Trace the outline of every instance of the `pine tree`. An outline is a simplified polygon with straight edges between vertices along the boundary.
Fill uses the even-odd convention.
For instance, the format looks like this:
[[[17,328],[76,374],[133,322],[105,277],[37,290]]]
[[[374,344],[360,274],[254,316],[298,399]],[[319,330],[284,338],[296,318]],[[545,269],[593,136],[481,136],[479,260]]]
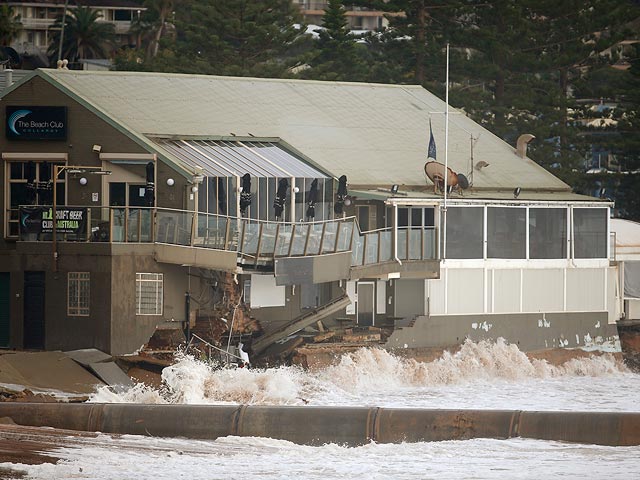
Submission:
[[[262,76],[277,76],[285,74],[288,65],[286,61],[287,51],[294,48],[304,31],[295,23],[300,21],[298,8],[289,0],[185,0],[182,8],[176,12],[177,42],[169,48],[170,52],[164,52],[156,62],[157,66],[163,70],[245,76],[249,75]]]
[[[444,58],[442,53],[446,40],[448,28],[460,6],[459,2],[443,0],[345,0],[345,4],[359,6],[385,12],[389,23],[389,28],[367,39],[374,61],[381,61],[386,64],[386,70],[372,65],[372,70],[376,71],[377,81],[384,81],[387,76],[393,83],[418,83],[426,86],[436,81],[441,83],[444,70]]]
[[[307,63],[311,68],[302,71],[300,77],[324,80],[345,81],[367,81],[368,75],[364,68],[364,56],[366,52],[364,48],[356,43],[356,37],[350,33],[344,7],[341,0],[329,0],[322,19],[322,28],[318,33],[319,37],[315,43],[311,57]]]

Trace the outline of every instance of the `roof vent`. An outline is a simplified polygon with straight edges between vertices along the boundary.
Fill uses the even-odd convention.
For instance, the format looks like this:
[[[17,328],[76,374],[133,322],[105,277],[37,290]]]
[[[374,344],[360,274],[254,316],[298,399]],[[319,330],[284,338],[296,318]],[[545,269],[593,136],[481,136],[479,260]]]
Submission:
[[[527,150],[527,146],[529,142],[535,138],[535,136],[531,134],[523,134],[518,137],[516,150],[518,154],[521,158],[526,158]]]

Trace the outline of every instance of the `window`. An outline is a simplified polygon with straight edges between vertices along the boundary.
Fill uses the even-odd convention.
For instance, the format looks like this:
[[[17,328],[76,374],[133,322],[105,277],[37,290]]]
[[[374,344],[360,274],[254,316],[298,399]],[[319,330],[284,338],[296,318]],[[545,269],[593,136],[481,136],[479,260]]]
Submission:
[[[7,236],[12,237],[17,237],[19,233],[19,207],[27,205],[51,205],[53,200],[52,180],[53,170],[53,164],[45,161],[41,162],[37,161],[9,161],[7,165],[7,187],[8,195]],[[56,184],[57,201],[59,205],[65,205],[65,175],[63,171],[58,177]]]
[[[357,206],[357,218],[360,229],[363,232],[367,231],[372,230],[370,223],[370,206]]]
[[[446,228],[447,230],[447,236],[446,257],[454,259],[483,259],[483,241],[484,207],[448,207]]]
[[[162,315],[163,309],[163,274],[155,273],[136,273],[136,315]]]
[[[132,19],[132,15],[133,11],[129,10],[128,10],[117,9],[113,11],[113,20],[118,21],[131,21]]]
[[[567,212],[566,208],[530,208],[529,213],[529,258],[534,259],[562,259],[567,257]]]
[[[89,316],[90,312],[90,272],[68,272],[68,297],[67,314],[70,316]]]
[[[487,210],[487,258],[521,259],[525,259],[526,247],[526,208],[489,207]]]
[[[574,258],[607,258],[607,221],[608,209],[604,208],[573,208],[573,224]]]

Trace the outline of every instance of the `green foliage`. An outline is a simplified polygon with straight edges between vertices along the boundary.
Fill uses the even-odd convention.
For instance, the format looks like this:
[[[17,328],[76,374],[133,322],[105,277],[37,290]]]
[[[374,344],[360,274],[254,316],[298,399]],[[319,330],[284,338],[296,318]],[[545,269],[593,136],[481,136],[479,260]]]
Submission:
[[[367,52],[365,47],[356,43],[357,38],[349,32],[347,17],[341,0],[329,0],[322,22],[323,28],[318,31],[319,38],[312,42],[310,54],[306,64],[309,68],[301,71],[300,78],[339,81],[366,81],[368,77],[365,66],[365,58]]]
[[[17,35],[22,28],[21,19],[20,15],[16,15],[14,8],[11,6],[4,4],[0,6],[0,44],[3,46],[8,46]]]
[[[99,22],[101,16],[100,12],[89,7],[79,6],[68,11],[65,21],[61,58],[74,62],[84,58],[107,58],[115,37],[115,28],[113,24]],[[52,29],[54,33],[48,51],[51,58],[57,59],[58,53],[63,15],[58,15]]]
[[[183,7],[176,12],[177,39],[175,43],[165,47],[175,52],[176,63],[166,62],[162,68],[174,71],[245,76],[260,76],[283,75],[288,67],[287,50],[295,48],[297,42],[302,35],[302,31],[293,25],[300,21],[298,8],[289,0],[264,0],[260,1],[240,0],[185,0]]]

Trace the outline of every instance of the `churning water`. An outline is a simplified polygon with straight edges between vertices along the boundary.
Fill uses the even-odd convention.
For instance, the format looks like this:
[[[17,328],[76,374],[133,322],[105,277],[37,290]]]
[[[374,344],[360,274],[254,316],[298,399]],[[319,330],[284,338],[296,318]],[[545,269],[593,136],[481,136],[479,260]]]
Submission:
[[[342,357],[337,364],[317,371],[308,371],[295,367],[283,367],[271,369],[215,369],[189,356],[182,356],[177,363],[163,371],[164,388],[156,390],[140,385],[122,394],[114,394],[105,387],[91,397],[92,402],[173,403],[196,404],[323,405],[402,407],[542,410],[591,410],[630,411],[639,409],[636,401],[640,388],[640,376],[630,373],[611,353],[572,360],[560,366],[553,366],[543,360],[531,360],[515,346],[499,340],[495,342],[467,342],[455,354],[445,353],[436,361],[424,363],[395,356],[383,349],[362,349]]]
[[[559,367],[537,360],[531,360],[514,346],[499,342],[466,343],[455,355],[446,353],[435,362],[423,363],[398,357],[380,349],[364,349],[342,357],[336,365],[312,372],[292,367],[269,369],[215,369],[188,356],[181,357],[177,363],[163,372],[164,387],[159,391],[140,385],[118,395],[104,388],[92,396],[94,402],[177,403],[289,405],[335,405],[442,408],[637,411],[640,392],[640,376],[631,373],[610,354],[572,360]],[[640,447],[607,447],[521,439],[498,440],[490,439],[407,444],[370,444],[352,449],[332,444],[319,447],[302,446],[276,439],[227,437],[211,441],[124,436],[118,438],[102,435],[95,439],[70,439],[68,445],[54,450],[51,454],[61,459],[57,464],[9,465],[27,473],[27,479],[114,479],[159,480],[180,478],[197,479],[346,479],[488,479],[527,478],[624,479],[637,478]]]

